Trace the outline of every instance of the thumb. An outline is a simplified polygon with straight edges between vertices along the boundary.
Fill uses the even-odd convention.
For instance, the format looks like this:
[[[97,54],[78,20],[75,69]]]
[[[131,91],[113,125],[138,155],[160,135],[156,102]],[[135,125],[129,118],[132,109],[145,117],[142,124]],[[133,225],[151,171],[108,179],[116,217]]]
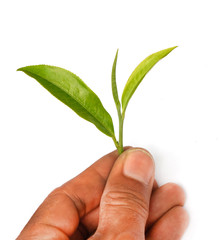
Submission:
[[[145,239],[145,225],[148,217],[149,207],[149,201],[152,189],[154,178],[154,163],[150,154],[145,149],[131,148],[120,155],[114,165],[110,174],[100,202],[100,211],[98,228],[95,234],[92,238],[93,240],[97,239],[136,240],[141,240]]]

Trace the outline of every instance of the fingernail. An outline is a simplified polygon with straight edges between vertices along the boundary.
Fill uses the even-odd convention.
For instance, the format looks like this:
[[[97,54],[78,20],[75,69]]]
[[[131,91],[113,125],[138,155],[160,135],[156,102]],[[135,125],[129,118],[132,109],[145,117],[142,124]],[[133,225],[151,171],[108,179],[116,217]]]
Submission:
[[[154,168],[154,162],[152,157],[149,153],[144,150],[140,149],[132,149],[125,152],[125,157],[126,159],[124,164],[123,171],[124,175],[128,177],[143,183],[147,184],[150,180],[153,174]]]

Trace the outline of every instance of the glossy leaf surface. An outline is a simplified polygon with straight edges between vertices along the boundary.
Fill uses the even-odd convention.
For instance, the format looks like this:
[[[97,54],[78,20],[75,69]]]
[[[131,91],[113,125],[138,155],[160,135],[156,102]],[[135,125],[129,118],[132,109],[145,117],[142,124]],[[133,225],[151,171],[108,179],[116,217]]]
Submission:
[[[113,123],[111,117],[107,111],[106,111],[97,95],[76,75],[64,69],[57,67],[45,65],[37,65],[33,66],[29,66],[18,69],[18,71],[22,71],[31,77],[35,79],[45,88],[53,95],[77,113],[79,116],[92,123],[101,131],[105,134],[111,137],[114,137],[114,130]]]
[[[132,73],[127,82],[123,91],[121,102],[122,102],[122,109],[123,115],[124,115],[126,108],[130,99],[140,83],[143,79],[145,76],[157,62],[169,54],[172,50],[176,48],[177,47],[173,47],[155,53],[149,56],[140,63],[135,69]]]

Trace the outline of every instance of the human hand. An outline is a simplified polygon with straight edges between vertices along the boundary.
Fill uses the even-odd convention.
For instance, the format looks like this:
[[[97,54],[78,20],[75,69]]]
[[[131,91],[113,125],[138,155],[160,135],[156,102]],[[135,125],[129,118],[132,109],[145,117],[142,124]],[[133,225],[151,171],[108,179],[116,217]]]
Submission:
[[[183,207],[185,196],[183,191],[178,185],[171,183],[158,187],[156,181],[154,181],[154,163],[150,154],[144,149],[131,148],[123,152],[118,158],[118,153],[115,151],[103,157],[79,175],[55,190],[47,197],[34,214],[16,240],[82,240],[86,239],[93,240],[107,239],[124,240],[180,240],[188,224],[188,216]]]

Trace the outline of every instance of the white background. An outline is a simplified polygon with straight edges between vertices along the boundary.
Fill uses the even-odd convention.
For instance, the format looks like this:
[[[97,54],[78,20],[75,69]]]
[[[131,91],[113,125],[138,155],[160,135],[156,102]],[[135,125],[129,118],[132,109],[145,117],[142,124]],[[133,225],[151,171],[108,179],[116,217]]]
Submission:
[[[32,1],[28,0],[12,1],[8,0],[0,2],[0,84],[0,102],[1,106],[0,131],[0,217],[1,239],[15,239],[35,210],[50,191],[78,174],[100,157],[115,149],[112,140],[101,133],[90,123],[81,119],[71,110],[52,96],[33,79],[21,72],[16,72],[17,68],[34,64],[47,64],[63,67],[79,75],[94,92],[99,96],[105,107],[112,116],[117,130],[117,115],[112,97],[110,81],[111,69],[116,50],[120,48],[117,69],[117,78],[120,95],[129,76],[138,63],[151,53],[176,45],[180,46],[157,64],[145,78],[130,101],[126,114],[125,125],[124,144],[147,148],[156,160],[156,177],[160,185],[172,181],[178,183],[185,189],[187,196],[186,208],[190,216],[190,225],[183,239],[188,240],[220,239],[221,196],[220,191],[221,173],[221,150],[221,71],[220,0],[196,0],[114,1],[54,1],[44,0]]]

